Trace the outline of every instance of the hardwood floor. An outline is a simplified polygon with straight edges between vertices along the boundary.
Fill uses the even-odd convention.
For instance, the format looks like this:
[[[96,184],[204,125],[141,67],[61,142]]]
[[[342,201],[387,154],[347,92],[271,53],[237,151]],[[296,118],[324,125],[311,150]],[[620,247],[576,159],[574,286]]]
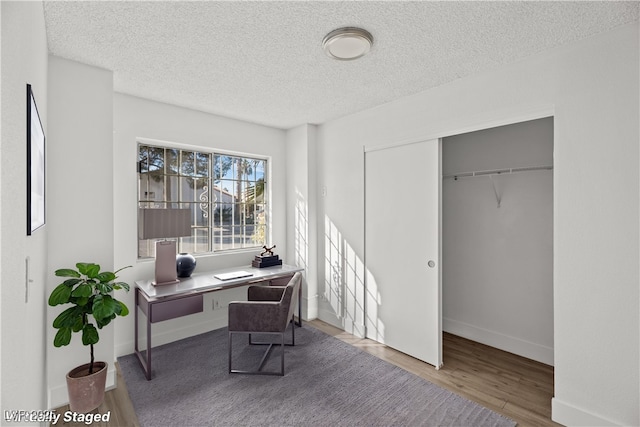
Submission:
[[[513,419],[520,426],[560,426],[551,420],[551,400],[553,396],[553,367],[447,333],[443,337],[443,350],[444,366],[438,371],[433,366],[372,340],[358,338],[319,320],[308,322],[326,333],[364,350],[457,394]]]
[[[519,426],[560,426],[550,420],[553,392],[553,367],[527,359],[450,334],[444,334],[443,344],[444,366],[439,370],[428,364],[374,341],[355,337],[320,320],[313,320],[305,324],[318,328],[324,332],[398,366],[427,380],[508,417],[517,422]],[[94,412],[104,414],[111,410],[111,420],[107,423],[97,423],[91,424],[106,427],[137,427],[139,424],[127,392],[125,383],[118,369],[118,388],[107,392],[104,403]],[[63,422],[62,417],[57,425],[72,427],[87,425],[83,423]],[[64,414],[68,407],[57,408],[58,414]]]

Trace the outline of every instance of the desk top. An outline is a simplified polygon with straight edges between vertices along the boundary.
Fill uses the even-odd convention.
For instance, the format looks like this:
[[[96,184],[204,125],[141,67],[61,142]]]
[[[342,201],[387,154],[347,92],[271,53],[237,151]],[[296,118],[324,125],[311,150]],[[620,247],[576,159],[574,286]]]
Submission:
[[[142,292],[148,300],[161,299],[167,297],[176,296],[184,294],[196,293],[227,289],[265,280],[288,275],[303,270],[302,268],[288,265],[282,265],[263,268],[258,268],[247,266],[234,267],[197,273],[188,278],[180,278],[180,283],[169,285],[154,286],[151,280],[145,280],[135,281],[136,285]],[[242,277],[226,280],[221,280],[214,277],[227,273],[239,272],[240,271],[252,274],[246,277]]]

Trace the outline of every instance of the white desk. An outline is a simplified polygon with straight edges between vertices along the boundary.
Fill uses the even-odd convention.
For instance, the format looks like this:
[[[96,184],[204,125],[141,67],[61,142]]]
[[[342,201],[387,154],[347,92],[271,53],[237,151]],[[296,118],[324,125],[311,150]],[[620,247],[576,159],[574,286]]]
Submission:
[[[155,286],[148,280],[136,281],[135,304],[135,352],[145,372],[147,380],[151,380],[151,324],[191,314],[203,312],[203,294],[226,289],[253,284],[276,285],[285,285],[295,272],[303,271],[302,268],[286,265],[267,267],[268,268],[237,267],[205,272],[194,274],[189,278],[180,279],[180,283],[171,285]],[[138,349],[138,316],[139,310],[146,315],[146,355]],[[252,276],[223,280],[218,279],[213,276],[237,271],[249,272]],[[301,326],[301,307],[302,287],[300,287],[298,298],[298,325]]]

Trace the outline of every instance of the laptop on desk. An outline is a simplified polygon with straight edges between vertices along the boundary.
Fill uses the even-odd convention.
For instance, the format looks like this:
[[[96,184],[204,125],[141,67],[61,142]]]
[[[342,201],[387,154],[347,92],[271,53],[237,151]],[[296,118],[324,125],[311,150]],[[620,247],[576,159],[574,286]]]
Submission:
[[[253,273],[252,273],[245,271],[236,271],[232,272],[219,274],[214,275],[214,278],[224,281],[229,280],[253,276]]]

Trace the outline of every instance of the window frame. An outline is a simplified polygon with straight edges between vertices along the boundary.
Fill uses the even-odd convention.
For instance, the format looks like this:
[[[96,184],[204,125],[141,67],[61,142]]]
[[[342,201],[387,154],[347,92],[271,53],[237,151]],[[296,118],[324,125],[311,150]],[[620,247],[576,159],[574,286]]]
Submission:
[[[205,226],[198,225],[196,221],[192,221],[192,229],[207,229],[207,250],[198,252],[194,251],[190,253],[196,257],[246,252],[254,252],[260,249],[269,241],[272,232],[271,227],[272,196],[271,191],[271,156],[228,150],[141,138],[136,138],[136,175],[137,179],[136,200],[136,208],[138,215],[144,204],[162,205],[159,207],[182,207],[186,204],[201,205],[208,205],[208,220]],[[222,239],[230,236],[216,235],[215,213],[216,205],[221,201],[212,201],[214,191],[223,191],[216,186],[214,162],[218,156],[236,158],[258,162],[262,162],[262,201],[258,203],[254,201],[250,205],[255,209],[258,204],[263,207],[264,220],[262,225],[264,242],[258,242],[253,245],[247,245],[246,241],[254,235],[245,232],[238,234],[232,234],[230,243],[225,244]],[[142,184],[141,159],[141,151],[142,146],[166,150],[176,150],[179,159],[183,152],[192,152],[200,154],[205,154],[209,157],[208,174],[206,180],[210,185],[207,191],[208,201],[185,201],[180,194],[177,200],[167,200],[164,193],[161,201],[145,199],[141,197]],[[137,245],[137,261],[149,260],[154,258],[154,242],[160,239],[140,239],[140,214],[135,224],[138,232]],[[166,151],[163,154],[163,171],[162,176],[165,181],[162,185],[163,191],[166,187],[166,178],[173,176],[179,179],[187,175],[180,175],[181,162],[177,161],[178,172],[174,174],[166,174]],[[189,244],[194,250],[196,235],[194,231],[190,237],[176,237],[178,252],[189,252],[183,250],[184,245],[183,239],[191,239],[195,241]],[[246,243],[240,243],[241,247],[236,247],[235,237],[244,239]],[[248,182],[253,182],[255,187],[258,179],[249,180],[241,179],[243,186]],[[238,223],[230,226],[236,229],[247,225]],[[236,200],[233,205],[245,204]],[[147,245],[145,255],[142,246]],[[183,193],[179,188],[177,193]]]

